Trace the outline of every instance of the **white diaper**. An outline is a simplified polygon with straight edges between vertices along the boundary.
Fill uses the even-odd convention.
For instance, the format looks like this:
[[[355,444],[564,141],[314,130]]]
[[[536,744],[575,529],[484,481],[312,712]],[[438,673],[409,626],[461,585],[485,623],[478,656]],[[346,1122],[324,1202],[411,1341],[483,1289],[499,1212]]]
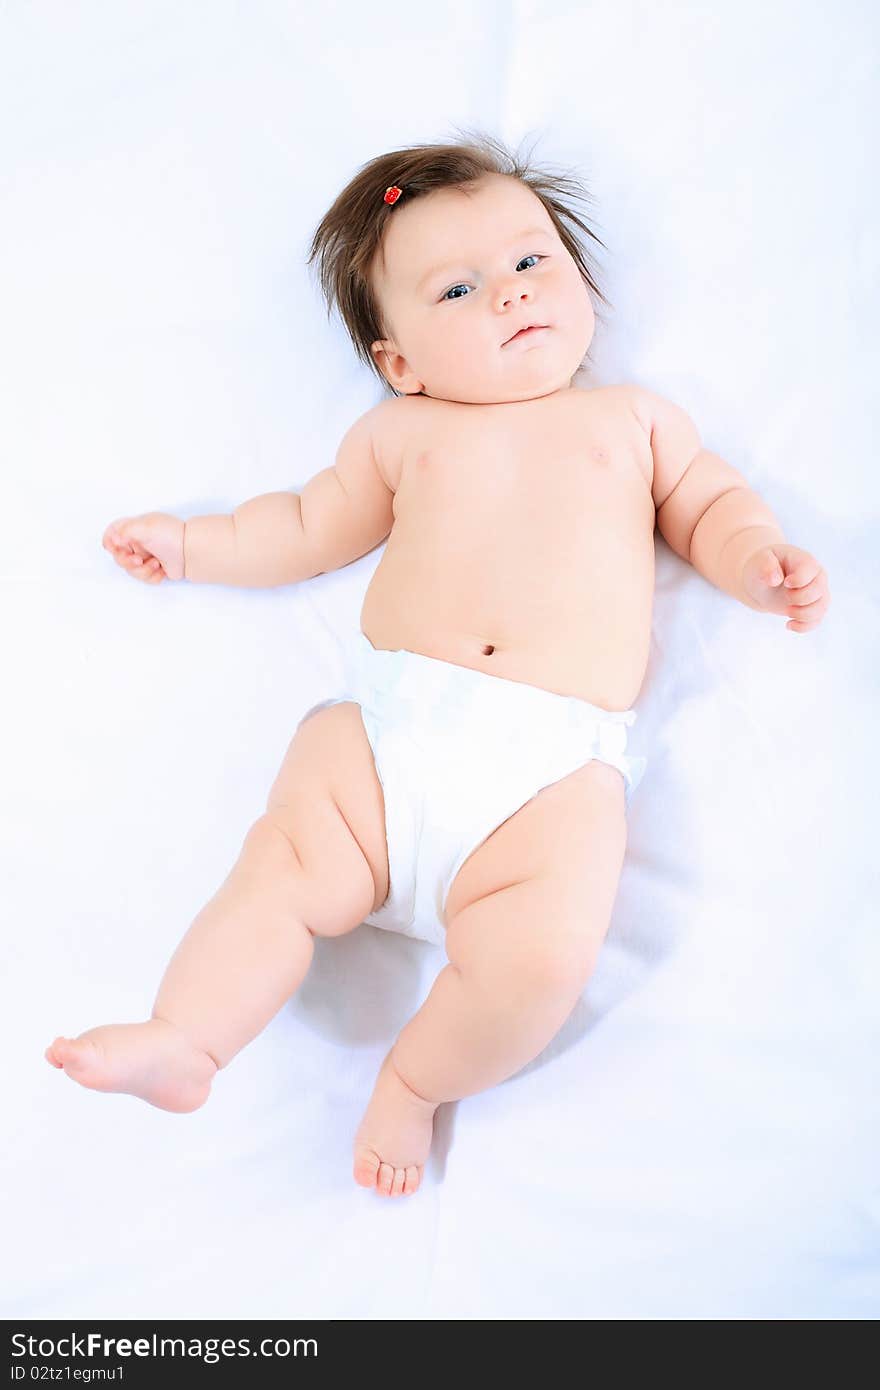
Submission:
[[[479,844],[538,792],[595,758],[619,769],[625,780],[625,805],[643,777],[648,760],[626,755],[627,729],[638,718],[634,710],[610,712],[582,700],[405,650],[376,650],[360,630],[347,651],[347,692],[315,705],[303,718],[333,703],[357,701],[384,792],[390,887],[386,903],[364,920],[372,925],[440,945],[445,937],[444,903],[459,868]]]

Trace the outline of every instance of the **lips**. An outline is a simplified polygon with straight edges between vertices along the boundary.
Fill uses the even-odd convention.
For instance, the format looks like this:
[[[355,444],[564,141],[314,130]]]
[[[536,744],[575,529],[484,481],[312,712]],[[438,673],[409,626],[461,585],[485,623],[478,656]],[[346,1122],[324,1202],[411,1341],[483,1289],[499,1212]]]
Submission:
[[[506,346],[514,342],[530,337],[536,332],[548,329],[547,325],[536,324],[529,325],[520,330],[502,345]]]

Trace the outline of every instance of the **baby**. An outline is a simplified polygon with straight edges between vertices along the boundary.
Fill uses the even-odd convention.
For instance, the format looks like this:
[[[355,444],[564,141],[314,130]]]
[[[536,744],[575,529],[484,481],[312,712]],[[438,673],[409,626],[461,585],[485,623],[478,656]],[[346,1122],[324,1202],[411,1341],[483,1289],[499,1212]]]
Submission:
[[[301,491],[262,494],[226,515],[180,519],[154,512],[108,526],[102,543],[128,574],[151,584],[174,579],[258,587],[292,584],[346,565],[388,540],[366,594],[345,688],[306,713],[230,875],[193,922],[166,969],[150,1019],[55,1039],[45,1057],[87,1088],[131,1093],[169,1111],[192,1112],[206,1100],[215,1074],[267,1025],[304,979],[317,936],[339,936],[365,922],[444,945],[447,960],[425,1001],[386,1054],[354,1141],[353,1179],[385,1196],[419,1189],[438,1105],[493,1087],[528,1064],[558,1032],[584,989],[609,926],[626,844],[626,809],[646,761],[626,755],[626,733],[646,669],[652,609],[655,529],[709,581],[753,610],[783,615],[791,632],[813,631],[830,605],[827,576],[813,555],[788,543],[774,516],[737,470],[706,448],[684,409],[635,384],[579,389],[572,384],[593,336],[595,284],[571,225],[594,235],[565,204],[567,184],[480,139],[395,151],[365,164],[325,216],[313,240],[328,301],[336,300],[357,351],[394,391],[349,428],[335,460]]]

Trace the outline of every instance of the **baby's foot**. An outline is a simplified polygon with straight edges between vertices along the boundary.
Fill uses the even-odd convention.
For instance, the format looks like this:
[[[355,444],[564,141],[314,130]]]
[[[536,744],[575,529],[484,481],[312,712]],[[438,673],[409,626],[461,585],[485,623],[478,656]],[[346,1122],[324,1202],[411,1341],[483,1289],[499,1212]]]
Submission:
[[[156,1107],[178,1113],[195,1111],[207,1098],[217,1067],[209,1055],[198,1048],[175,1026],[156,1017],[141,1023],[102,1026],[83,1033],[77,1039],[57,1038],[44,1054],[49,1062],[85,1087],[107,1092],[124,1092],[140,1097]]]
[[[380,1195],[409,1195],[418,1189],[432,1138],[435,1104],[416,1095],[397,1074],[389,1053],[382,1065],[370,1100],[355,1137],[353,1175],[359,1185],[376,1189]]]

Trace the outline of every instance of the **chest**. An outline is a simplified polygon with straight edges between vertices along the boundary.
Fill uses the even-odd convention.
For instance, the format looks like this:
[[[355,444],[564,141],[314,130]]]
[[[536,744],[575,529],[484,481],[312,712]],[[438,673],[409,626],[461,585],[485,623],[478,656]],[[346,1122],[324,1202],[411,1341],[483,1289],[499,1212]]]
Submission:
[[[394,514],[418,514],[421,526],[430,526],[432,518],[447,526],[453,516],[460,530],[478,530],[489,542],[512,530],[545,533],[549,539],[583,531],[629,516],[642,518],[650,492],[638,453],[637,440],[609,422],[594,421],[586,430],[581,420],[565,419],[553,422],[520,420],[514,428],[489,421],[466,427],[460,421],[447,421],[426,435],[413,434],[403,457]]]

